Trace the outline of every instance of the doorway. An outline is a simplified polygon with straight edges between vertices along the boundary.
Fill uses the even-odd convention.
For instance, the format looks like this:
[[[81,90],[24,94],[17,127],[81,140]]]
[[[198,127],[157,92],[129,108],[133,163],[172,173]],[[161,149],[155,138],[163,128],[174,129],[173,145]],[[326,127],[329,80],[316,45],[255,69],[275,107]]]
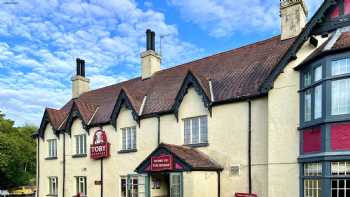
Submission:
[[[150,176],[151,179],[150,190],[151,197],[182,197],[182,174],[180,173],[158,172],[160,173],[151,173]]]

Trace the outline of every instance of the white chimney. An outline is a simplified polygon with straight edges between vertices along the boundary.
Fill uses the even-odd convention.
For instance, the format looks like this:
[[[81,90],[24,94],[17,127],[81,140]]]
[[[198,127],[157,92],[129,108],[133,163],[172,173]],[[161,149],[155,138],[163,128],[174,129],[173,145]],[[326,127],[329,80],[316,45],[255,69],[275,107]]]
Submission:
[[[89,79],[85,78],[85,61],[81,59],[77,58],[76,61],[76,75],[71,79],[72,83],[72,98],[77,98],[82,94],[88,91],[89,91]]]
[[[146,32],[147,42],[147,44],[146,51],[141,54],[141,76],[143,80],[146,79],[150,78],[153,74],[160,70],[161,58],[159,54],[155,52],[155,33],[148,29]]]
[[[305,0],[280,0],[280,4],[281,24],[281,39],[283,40],[291,38],[299,35],[302,30],[305,26],[307,22],[307,20],[308,10],[304,1]]]

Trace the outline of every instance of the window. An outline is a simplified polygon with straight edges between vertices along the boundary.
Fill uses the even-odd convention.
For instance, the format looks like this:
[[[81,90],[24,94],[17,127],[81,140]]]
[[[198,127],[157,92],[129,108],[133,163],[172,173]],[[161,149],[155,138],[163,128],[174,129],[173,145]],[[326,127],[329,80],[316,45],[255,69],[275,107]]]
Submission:
[[[309,72],[305,72],[304,75],[304,87],[306,87],[310,85],[311,85],[311,73]]]
[[[136,148],[136,127],[127,127],[122,129],[122,150],[135,150]]]
[[[87,181],[85,176],[78,176],[80,177],[76,177],[76,186],[77,194],[80,194],[84,196],[87,196]]]
[[[315,87],[314,92],[314,119],[317,119],[322,117],[322,85],[319,85]]]
[[[58,182],[58,178],[56,177],[49,177],[49,195],[56,195],[57,197],[58,193],[58,184],[57,186]]]
[[[306,163],[308,164],[304,164],[304,197],[321,197],[322,195],[322,191],[321,186],[322,188],[321,180],[320,176],[322,176],[322,164],[320,163]]]
[[[332,86],[331,103],[332,115],[350,114],[350,78],[347,79],[344,79],[332,81]]]
[[[314,81],[316,82],[321,80],[322,78],[322,66],[319,66],[315,68],[314,71]]]
[[[185,144],[193,144],[208,143],[208,131],[207,120],[207,116],[203,116],[199,117],[184,119],[184,134]]]
[[[86,154],[86,135],[84,134],[80,135],[76,135],[75,137],[76,141],[76,154],[78,155],[82,155]]]
[[[180,173],[171,173],[170,176],[170,196],[173,197],[182,197],[182,177]]]
[[[146,186],[145,188],[146,178],[148,177],[141,175],[127,175],[129,176],[125,176],[121,177],[121,196],[124,197],[146,197]]]
[[[342,121],[350,119],[350,58],[343,58],[339,59],[339,56],[345,56],[341,54],[334,57],[328,57],[318,60],[316,64],[305,67],[301,73],[301,86],[300,95],[301,107],[300,111],[301,123],[301,127],[306,127],[318,124],[324,120],[325,122],[342,120]]]
[[[304,98],[304,121],[310,121],[311,119],[311,114],[312,102],[311,97],[312,99],[311,90],[307,90],[305,93]]]
[[[339,162],[338,161],[336,162],[332,162],[331,165],[331,171],[333,178],[331,181],[331,185],[332,187],[331,189],[332,197],[350,197],[350,181],[349,177],[348,179],[344,178],[347,177],[350,175],[350,163],[348,160],[347,162],[343,161]]]
[[[332,76],[340,75],[345,74],[349,74],[350,72],[350,59],[348,58],[344,59],[342,59],[334,61],[332,61],[332,70],[331,68],[332,72]]]
[[[49,139],[51,140],[47,140],[48,144],[48,152],[49,158],[53,158],[57,157],[57,140],[55,139]]]

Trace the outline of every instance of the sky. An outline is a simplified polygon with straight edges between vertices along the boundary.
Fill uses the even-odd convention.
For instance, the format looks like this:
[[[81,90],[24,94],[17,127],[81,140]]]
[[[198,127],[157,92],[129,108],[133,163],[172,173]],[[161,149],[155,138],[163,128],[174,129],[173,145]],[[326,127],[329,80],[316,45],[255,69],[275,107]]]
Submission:
[[[183,63],[278,35],[280,31],[279,0],[273,0],[0,0],[0,109],[7,117],[15,121],[18,126],[26,124],[39,125],[44,111],[45,107],[60,108],[71,98],[71,78],[75,73],[75,58],[83,58],[86,62],[86,74],[90,81],[91,90],[97,88],[127,80],[140,75],[140,53],[145,50],[145,31],[149,28],[156,32],[156,50],[162,54],[162,68],[169,68]],[[323,0],[306,0],[309,10],[309,17],[316,11]]]

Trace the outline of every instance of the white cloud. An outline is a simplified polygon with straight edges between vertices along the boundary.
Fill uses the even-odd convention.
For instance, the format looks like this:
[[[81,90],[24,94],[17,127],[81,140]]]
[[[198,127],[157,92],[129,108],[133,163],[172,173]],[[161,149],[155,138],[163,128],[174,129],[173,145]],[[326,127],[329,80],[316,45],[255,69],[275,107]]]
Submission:
[[[195,58],[202,51],[192,44],[178,39],[177,26],[166,24],[164,14],[149,9],[145,11],[139,8],[135,0],[108,0],[104,1],[96,0],[52,0],[48,1],[38,0],[17,0],[19,4],[9,5],[0,5],[0,90],[0,110],[5,112],[9,118],[15,119],[17,124],[32,123],[39,124],[45,106],[59,108],[70,98],[71,91],[70,78],[73,74],[75,66],[75,58],[80,57],[86,60],[87,68],[87,75],[91,80],[91,87],[96,88],[125,80],[131,77],[139,75],[139,53],[144,49],[145,37],[145,29],[150,28],[156,31],[158,35],[165,34],[169,35],[164,42],[163,68]]]
[[[240,32],[253,34],[270,32],[268,33],[278,34],[280,31],[279,1],[273,0],[249,0],[251,1],[243,0],[170,0],[171,4],[176,7],[177,7],[180,12],[182,17],[191,22],[198,25],[209,33],[212,37],[228,37]],[[307,0],[307,4],[310,9],[311,16],[323,1],[324,0]]]

